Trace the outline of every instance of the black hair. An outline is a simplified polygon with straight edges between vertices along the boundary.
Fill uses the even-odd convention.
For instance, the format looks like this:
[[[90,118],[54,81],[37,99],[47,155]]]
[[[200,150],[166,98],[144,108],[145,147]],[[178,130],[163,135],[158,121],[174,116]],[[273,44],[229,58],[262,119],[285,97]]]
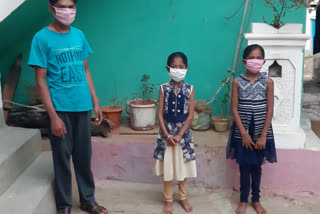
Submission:
[[[265,57],[265,52],[262,46],[261,46],[257,44],[252,44],[254,45],[250,45],[246,47],[243,53],[243,59],[247,59],[251,52],[257,49],[259,49],[263,56],[264,59]]]
[[[181,52],[174,52],[176,53],[172,53],[168,58],[167,62],[167,66],[169,66],[170,67],[172,63],[175,58],[181,58],[186,67],[188,67],[188,60],[185,54]]]
[[[51,5],[55,5],[59,0],[49,0],[49,2]],[[73,1],[76,5],[77,1],[77,0],[73,0]]]

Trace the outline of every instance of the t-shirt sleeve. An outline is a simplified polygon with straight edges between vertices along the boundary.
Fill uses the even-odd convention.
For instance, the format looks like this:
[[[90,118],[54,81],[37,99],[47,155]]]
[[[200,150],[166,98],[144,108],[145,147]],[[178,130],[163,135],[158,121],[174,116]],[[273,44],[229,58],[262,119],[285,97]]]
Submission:
[[[47,49],[47,45],[46,45],[44,40],[43,40],[36,34],[33,39],[32,41],[30,53],[28,63],[28,65],[33,66],[38,66],[43,68],[47,68],[48,60]]]
[[[89,58],[87,57],[93,53],[93,52],[90,45],[89,44],[84,34],[81,32],[82,36],[83,44],[83,49],[82,47],[83,51],[83,60]]]

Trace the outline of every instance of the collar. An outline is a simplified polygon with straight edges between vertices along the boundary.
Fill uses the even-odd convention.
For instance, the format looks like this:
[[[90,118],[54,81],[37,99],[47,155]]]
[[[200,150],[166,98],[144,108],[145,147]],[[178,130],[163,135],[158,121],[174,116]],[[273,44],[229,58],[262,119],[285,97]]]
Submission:
[[[257,81],[265,77],[266,75],[267,77],[267,73],[265,72],[261,72],[259,76],[256,81]],[[245,74],[245,73],[238,75],[243,79],[247,81],[249,81],[246,75]]]
[[[185,82],[183,81],[181,81],[178,86],[177,94],[180,94],[181,91],[183,91],[183,87],[185,84]],[[174,92],[175,90],[175,88],[173,80],[172,79],[169,83],[170,91]]]
[[[174,83],[172,79],[169,83],[169,86],[172,88],[174,88]],[[183,79],[179,84],[178,87],[179,88],[181,88],[185,83]]]

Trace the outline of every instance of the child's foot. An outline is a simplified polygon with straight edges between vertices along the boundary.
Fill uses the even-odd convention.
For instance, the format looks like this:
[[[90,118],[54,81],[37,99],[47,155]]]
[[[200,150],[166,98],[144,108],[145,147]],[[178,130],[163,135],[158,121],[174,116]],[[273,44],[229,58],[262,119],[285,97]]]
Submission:
[[[180,200],[179,202],[181,206],[182,206],[187,213],[190,213],[192,211],[192,207],[188,202],[187,200]]]
[[[266,211],[262,206],[260,202],[254,202],[256,203],[252,203],[252,205],[255,210],[257,214],[266,214],[267,212]]]
[[[247,203],[240,203],[240,204],[237,209],[236,212],[236,214],[245,214],[246,212]]]
[[[165,200],[164,207],[164,213],[167,214],[172,214],[173,213],[172,210],[172,202],[166,201]]]

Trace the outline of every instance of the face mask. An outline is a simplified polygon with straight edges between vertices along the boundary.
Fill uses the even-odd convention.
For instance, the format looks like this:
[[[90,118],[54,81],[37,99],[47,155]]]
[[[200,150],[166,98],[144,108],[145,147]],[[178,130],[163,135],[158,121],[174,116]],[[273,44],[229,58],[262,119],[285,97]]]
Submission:
[[[58,8],[53,6],[53,7],[55,10],[55,18],[61,23],[68,26],[72,24],[75,19],[76,13],[76,9],[74,8]]]
[[[183,79],[184,81],[184,79],[186,75],[187,69],[182,69],[170,68],[170,72],[169,75],[171,78],[173,80],[177,82],[181,82]]]
[[[247,59],[246,62],[247,62],[246,65],[247,70],[253,73],[257,73],[261,70],[262,66],[263,68],[264,60],[258,59]]]

